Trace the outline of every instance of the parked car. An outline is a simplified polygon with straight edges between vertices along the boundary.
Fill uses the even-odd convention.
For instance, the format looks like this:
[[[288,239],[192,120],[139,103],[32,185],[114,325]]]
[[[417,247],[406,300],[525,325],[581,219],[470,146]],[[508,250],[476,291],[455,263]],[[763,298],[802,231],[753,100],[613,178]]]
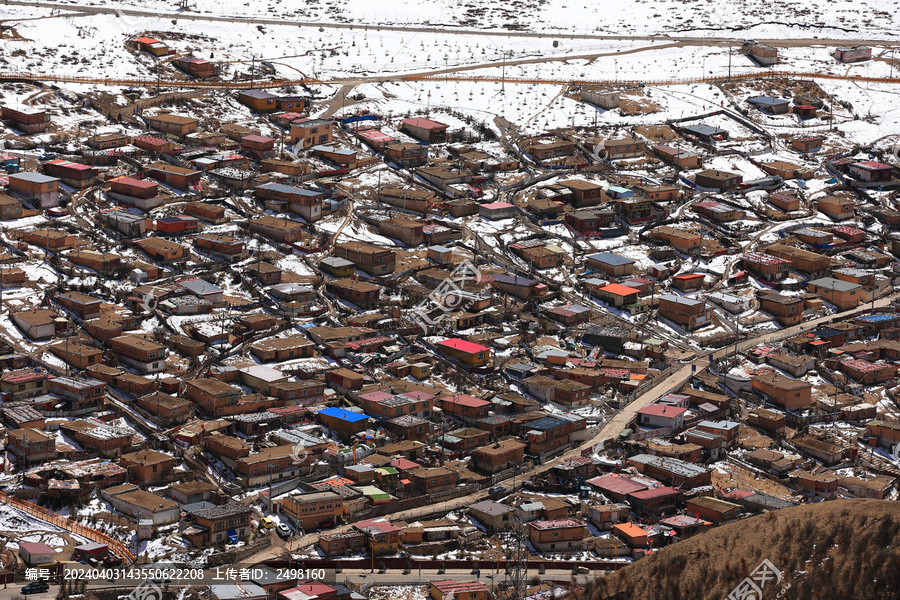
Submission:
[[[276,532],[279,537],[283,539],[289,539],[292,535],[290,528],[286,525],[282,523],[279,523],[276,528]]]
[[[494,486],[488,489],[488,495],[490,499],[496,499],[502,497],[507,494],[507,489],[502,486]]]
[[[49,590],[49,583],[42,581],[35,581],[28,584],[21,589],[21,593],[24,594],[38,593],[45,592]]]
[[[275,522],[269,517],[261,517],[259,525],[260,529],[273,529],[275,526]]]
[[[50,152],[44,152],[39,156],[39,160],[42,161],[47,161],[56,159],[57,157],[56,153]]]

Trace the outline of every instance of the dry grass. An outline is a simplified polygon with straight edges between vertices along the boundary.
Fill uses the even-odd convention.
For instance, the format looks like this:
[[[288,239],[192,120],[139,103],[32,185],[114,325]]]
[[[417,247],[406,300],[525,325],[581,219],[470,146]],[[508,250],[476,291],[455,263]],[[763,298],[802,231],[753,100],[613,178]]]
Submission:
[[[622,116],[630,116],[650,114],[656,113],[661,111],[661,107],[652,100],[641,94],[629,94],[621,96],[619,107]]]
[[[807,505],[752,517],[710,531],[669,547],[609,576],[596,580],[576,597],[582,600],[658,598],[676,600],[720,599],[725,597],[766,558],[784,575],[780,583],[769,582],[763,589],[763,599],[779,597],[786,600],[826,599],[889,600],[900,598],[900,503],[876,500],[857,499]]]
[[[635,128],[635,132],[643,136],[652,141],[664,143],[674,141],[679,139],[679,135],[670,127],[666,125],[643,125]]]

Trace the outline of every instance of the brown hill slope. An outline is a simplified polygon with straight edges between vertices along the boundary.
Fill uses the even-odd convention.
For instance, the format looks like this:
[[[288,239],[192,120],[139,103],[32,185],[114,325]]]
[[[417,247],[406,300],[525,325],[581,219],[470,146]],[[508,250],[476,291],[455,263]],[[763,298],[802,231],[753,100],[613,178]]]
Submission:
[[[820,599],[887,600],[900,599],[900,502],[856,499],[805,505],[744,519],[709,531],[664,549],[588,586],[578,597],[583,600],[616,599],[704,600],[725,598],[767,558],[783,575],[781,582],[769,581],[763,586],[761,596],[746,596],[747,600],[796,599]]]

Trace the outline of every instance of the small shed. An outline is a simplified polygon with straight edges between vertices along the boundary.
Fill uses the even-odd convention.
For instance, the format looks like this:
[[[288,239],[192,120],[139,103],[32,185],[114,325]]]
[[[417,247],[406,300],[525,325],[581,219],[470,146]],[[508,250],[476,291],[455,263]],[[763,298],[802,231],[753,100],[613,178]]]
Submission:
[[[75,547],[73,551],[73,559],[78,560],[89,558],[94,558],[100,560],[104,558],[109,552],[108,545],[95,542],[88,542]]]
[[[19,555],[27,567],[31,567],[52,562],[53,562],[56,553],[52,548],[41,542],[19,542]]]

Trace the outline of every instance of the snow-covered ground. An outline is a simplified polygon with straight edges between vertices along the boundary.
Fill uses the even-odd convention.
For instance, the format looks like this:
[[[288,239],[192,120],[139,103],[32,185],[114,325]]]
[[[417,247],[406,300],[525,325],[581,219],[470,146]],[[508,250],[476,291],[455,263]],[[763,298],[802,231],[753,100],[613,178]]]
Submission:
[[[412,0],[393,0],[389,2],[373,2],[369,0],[326,0],[314,3],[284,4],[279,0],[249,3],[238,0],[193,0],[188,3],[190,11],[178,11],[172,3],[161,0],[98,0],[88,3],[83,0],[63,0],[59,5],[75,7],[86,4],[129,10],[119,17],[124,21],[145,18],[131,13],[163,15],[167,18],[217,15],[308,23],[331,25],[349,23],[376,25],[446,27],[497,30],[520,30],[572,36],[599,34],[618,35],[653,34],[663,32],[691,33],[700,36],[734,35],[737,31],[748,37],[810,37],[814,35],[861,39],[865,36],[891,35],[897,29],[898,16],[878,0],[840,1],[823,4],[804,5],[802,15],[790,4],[699,1],[680,2],[676,0],[638,0],[626,3],[596,4],[566,0],[525,1],[512,4],[477,0],[461,3],[445,0],[423,3]]]

